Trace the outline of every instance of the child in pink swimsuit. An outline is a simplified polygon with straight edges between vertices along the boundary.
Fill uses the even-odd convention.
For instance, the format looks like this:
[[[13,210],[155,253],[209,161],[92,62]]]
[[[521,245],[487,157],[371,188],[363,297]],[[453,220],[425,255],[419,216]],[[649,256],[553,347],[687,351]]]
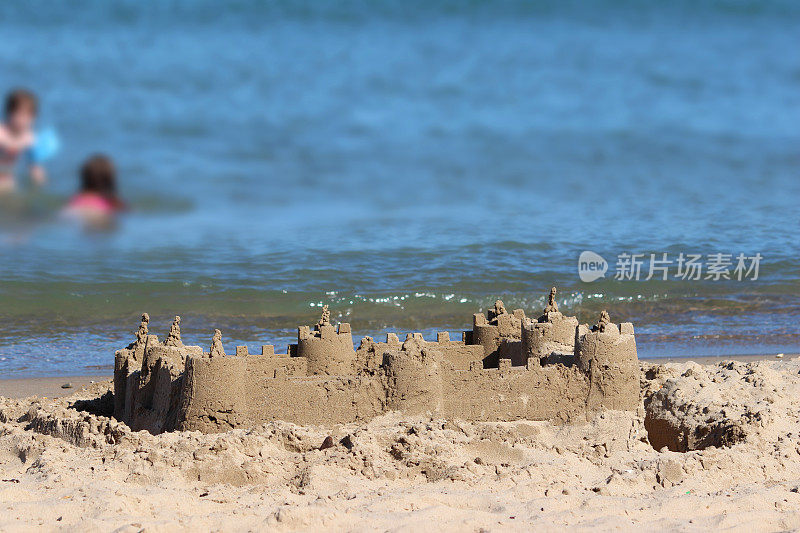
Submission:
[[[112,160],[104,155],[95,155],[86,160],[80,170],[81,186],[80,191],[70,199],[66,207],[66,211],[87,220],[95,220],[110,219],[115,214],[125,209],[125,204],[118,198],[116,190],[116,171]]]

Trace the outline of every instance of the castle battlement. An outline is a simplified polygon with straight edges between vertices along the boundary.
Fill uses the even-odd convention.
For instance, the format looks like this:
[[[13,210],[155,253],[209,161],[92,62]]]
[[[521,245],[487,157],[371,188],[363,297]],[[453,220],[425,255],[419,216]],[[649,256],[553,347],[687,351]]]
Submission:
[[[550,292],[547,304],[541,316],[537,319],[527,319],[523,321],[521,334],[522,338],[522,350],[521,357],[525,360],[532,358],[537,360],[541,363],[545,363],[548,359],[573,354],[574,350],[578,320],[574,317],[568,317],[559,312],[555,297],[557,288],[553,287]]]
[[[183,344],[180,337],[180,317],[176,317],[164,344],[148,331],[149,317],[144,314],[134,343],[115,353],[115,415],[133,428],[157,432],[181,429],[215,432],[237,427],[248,427],[276,419],[305,424],[340,424],[369,419],[391,410],[481,421],[517,420],[575,420],[601,408],[635,409],[638,404],[638,365],[633,327],[630,323],[612,324],[604,311],[595,326],[579,325],[576,318],[563,316],[557,309],[554,289],[547,307],[539,319],[529,319],[521,309],[509,314],[499,300],[487,313],[473,316],[473,330],[465,333],[461,340],[452,340],[448,332],[436,332],[436,340],[426,341],[421,333],[409,332],[402,343],[397,333],[388,333],[384,343],[365,336],[355,350],[349,323],[332,326],[327,305],[317,325],[298,327],[298,343],[278,355],[272,345],[262,345],[261,354],[250,354],[247,346],[237,346],[233,355],[226,355],[221,332],[215,329],[209,351]]]
[[[309,372],[313,374],[332,375],[348,375],[354,373],[355,356],[352,335],[349,323],[340,323],[337,329],[330,322],[330,313],[327,305],[323,307],[322,315],[319,321],[313,328],[301,325],[298,329],[298,339],[296,355],[307,359]]]
[[[483,346],[484,352],[484,366],[498,366],[500,358],[510,358],[520,364],[521,358],[521,327],[526,318],[524,310],[516,309],[511,314],[507,312],[502,300],[496,300],[495,304],[487,310],[486,315],[479,313],[473,314],[473,328],[471,332],[465,332],[464,339],[467,344]]]
[[[588,370],[591,361],[604,365],[623,365],[638,362],[633,324],[629,323],[614,324],[609,322],[602,323],[602,319],[599,323],[591,328],[585,324],[578,327],[576,333],[575,349],[576,361],[583,369]]]

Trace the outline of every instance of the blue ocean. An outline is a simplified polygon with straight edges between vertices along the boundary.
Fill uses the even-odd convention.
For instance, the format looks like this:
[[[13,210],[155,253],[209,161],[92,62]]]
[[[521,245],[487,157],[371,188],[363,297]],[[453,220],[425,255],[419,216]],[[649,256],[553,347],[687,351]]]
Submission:
[[[44,191],[24,190],[0,206],[0,377],[16,377],[107,372],[113,364],[113,352],[131,341],[142,311],[151,314],[151,331],[164,336],[174,315],[181,314],[185,342],[208,346],[213,328],[221,328],[226,346],[291,343],[298,324],[312,324],[327,303],[335,321],[350,321],[356,336],[396,332],[469,329],[473,315],[499,299],[537,315],[551,286],[557,286],[559,307],[589,323],[605,308],[614,320],[634,321],[640,357],[800,352],[800,30],[800,4],[791,0],[627,1],[340,1],[78,1],[57,1],[0,2],[0,92],[24,85],[41,97],[41,124],[57,128],[63,148],[47,165],[51,182]],[[89,154],[108,153],[117,163],[122,196],[130,207],[113,230],[95,232],[61,220],[59,210],[78,187],[78,167]],[[586,282],[579,277],[579,256],[588,250],[607,261],[605,276]],[[700,255],[703,269],[699,280],[679,275],[680,256]],[[738,255],[759,259],[758,270],[736,271]],[[650,258],[666,259],[669,271],[650,276]],[[625,254],[643,258],[640,275],[626,267]],[[723,274],[707,276],[713,262]]]

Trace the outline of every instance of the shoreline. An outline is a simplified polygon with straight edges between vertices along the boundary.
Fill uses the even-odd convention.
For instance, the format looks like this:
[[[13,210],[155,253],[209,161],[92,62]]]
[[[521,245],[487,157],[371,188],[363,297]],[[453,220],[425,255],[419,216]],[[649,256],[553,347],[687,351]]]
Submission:
[[[59,376],[8,378],[0,377],[0,397],[19,399],[29,397],[56,398],[69,396],[98,382],[112,381],[114,374],[92,374],[90,375],[69,375]],[[741,362],[750,362],[764,360],[789,360],[800,357],[800,354],[793,354],[789,353],[778,359],[775,354],[747,355],[715,356],[689,356],[640,358],[639,361],[654,364],[677,363],[683,363],[691,361],[704,365],[714,364],[726,360],[733,360]],[[68,383],[71,387],[62,387]]]
[[[30,397],[57,398],[69,396],[98,382],[109,382],[113,379],[113,375],[85,375],[83,376],[65,376],[18,378],[0,378],[0,397],[18,399]],[[68,387],[62,387],[67,384],[71,385]]]

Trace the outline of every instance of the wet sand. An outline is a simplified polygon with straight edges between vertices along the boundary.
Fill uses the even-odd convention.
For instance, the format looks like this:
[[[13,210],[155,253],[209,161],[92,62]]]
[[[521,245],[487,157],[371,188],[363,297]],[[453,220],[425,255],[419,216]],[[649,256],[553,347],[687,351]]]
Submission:
[[[45,377],[0,379],[0,396],[10,398],[24,398],[34,396],[48,398],[58,398],[71,395],[95,383],[104,382],[111,382],[113,375],[91,375],[85,376]]]

